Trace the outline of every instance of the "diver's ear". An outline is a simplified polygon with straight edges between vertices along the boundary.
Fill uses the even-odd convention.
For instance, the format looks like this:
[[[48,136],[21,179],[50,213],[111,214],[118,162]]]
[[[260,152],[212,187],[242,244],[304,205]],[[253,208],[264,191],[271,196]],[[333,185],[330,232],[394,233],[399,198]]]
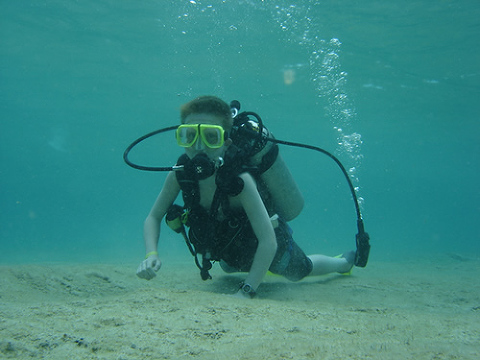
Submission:
[[[227,138],[224,142],[224,146],[226,147],[230,146],[233,142],[230,138]]]

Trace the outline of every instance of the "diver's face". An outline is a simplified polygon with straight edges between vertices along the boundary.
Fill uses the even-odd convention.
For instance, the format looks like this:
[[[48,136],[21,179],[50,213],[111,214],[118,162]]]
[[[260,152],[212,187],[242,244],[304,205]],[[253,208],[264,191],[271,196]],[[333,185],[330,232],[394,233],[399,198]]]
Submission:
[[[211,160],[218,160],[218,158],[223,156],[227,147],[230,145],[231,141],[230,139],[225,140],[224,144],[218,148],[210,148],[205,144],[199,135],[196,141],[192,146],[185,148],[185,152],[189,158],[193,158],[198,154],[204,152]],[[185,119],[185,124],[200,124],[215,125],[222,126],[223,122],[221,118],[217,116],[210,114],[189,114]]]

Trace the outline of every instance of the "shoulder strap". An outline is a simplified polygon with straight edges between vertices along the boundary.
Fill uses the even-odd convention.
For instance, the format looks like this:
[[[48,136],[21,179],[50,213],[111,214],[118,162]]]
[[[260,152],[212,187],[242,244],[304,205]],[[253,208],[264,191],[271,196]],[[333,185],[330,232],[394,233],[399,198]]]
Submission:
[[[246,163],[247,158],[244,152],[234,145],[228,146],[228,148],[224,156],[224,164],[217,170],[216,181],[217,189],[231,196],[236,196],[243,190],[244,182],[239,176],[242,173],[248,170]]]

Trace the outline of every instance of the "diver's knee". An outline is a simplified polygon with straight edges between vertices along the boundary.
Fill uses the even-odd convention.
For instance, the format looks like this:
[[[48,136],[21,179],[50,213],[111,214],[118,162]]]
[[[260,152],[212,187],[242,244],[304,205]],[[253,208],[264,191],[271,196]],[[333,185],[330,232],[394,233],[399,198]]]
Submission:
[[[224,272],[229,273],[239,272],[238,271],[238,269],[227,264],[225,261],[221,260],[220,262],[220,266]]]

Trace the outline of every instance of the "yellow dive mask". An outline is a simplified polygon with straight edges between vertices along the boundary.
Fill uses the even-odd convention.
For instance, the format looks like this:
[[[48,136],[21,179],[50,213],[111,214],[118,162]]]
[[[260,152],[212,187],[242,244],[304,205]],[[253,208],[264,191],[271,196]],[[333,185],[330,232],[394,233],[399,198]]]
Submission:
[[[208,147],[213,149],[220,148],[224,144],[225,136],[225,132],[223,128],[218,125],[204,124],[183,124],[178,127],[176,131],[176,137],[178,145],[182,147],[190,147],[194,145],[200,137],[203,143]]]

